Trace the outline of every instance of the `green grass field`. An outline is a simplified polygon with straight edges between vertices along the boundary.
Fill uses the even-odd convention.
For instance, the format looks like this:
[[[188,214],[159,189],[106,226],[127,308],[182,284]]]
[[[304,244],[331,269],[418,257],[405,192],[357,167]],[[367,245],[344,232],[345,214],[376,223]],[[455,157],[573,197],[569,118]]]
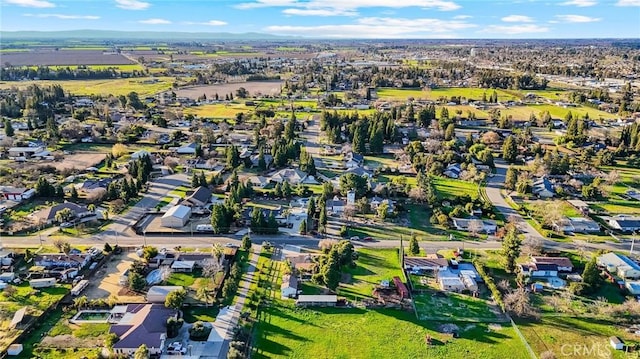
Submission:
[[[589,318],[553,317],[543,317],[540,322],[535,323],[525,322],[518,323],[519,328],[531,346],[537,354],[547,351],[551,351],[559,358],[570,358],[583,359],[599,357],[606,358],[629,358],[621,351],[607,350],[611,348],[608,338],[615,335],[627,342],[635,339],[632,334],[625,332],[613,322],[604,322]],[[602,356],[596,356],[592,353],[585,351],[574,353],[573,346],[580,348],[596,348],[607,352]]]
[[[453,96],[460,96],[470,100],[481,100],[485,93],[488,99],[493,92],[493,89],[474,88],[453,88],[440,88],[424,90],[418,89],[409,89],[381,88],[377,89],[378,97],[382,99],[397,100],[405,100],[411,97],[418,99],[423,99],[436,100],[441,97],[445,97],[449,98]],[[505,91],[497,89],[498,99],[500,101],[517,100],[518,97]]]
[[[233,104],[229,105],[221,104],[209,104],[200,106],[185,108],[184,111],[185,114],[191,114],[198,117],[203,118],[230,118],[235,119],[236,115],[239,113],[249,114],[253,112],[253,107],[248,107],[243,104]]]
[[[402,273],[400,267],[398,249],[375,250],[369,249],[357,249],[358,257],[355,268],[347,268],[344,272],[351,276],[351,280],[349,284],[341,283],[337,293],[351,300],[358,300],[371,297],[375,286],[380,284],[381,280],[392,280],[394,276],[402,277]]]
[[[51,81],[47,80],[33,81],[11,82],[0,82],[0,89],[6,89],[16,87],[23,89],[34,84],[41,86],[50,86],[56,84],[61,85],[65,90],[77,95],[107,95],[111,94],[116,96],[125,95],[131,92],[137,92],[139,96],[144,97],[148,96],[170,89],[175,79],[170,77],[157,77],[157,82],[151,83],[143,83],[153,78],[119,79],[97,80],[85,80]]]
[[[497,319],[497,315],[492,312],[487,301],[467,295],[452,293],[446,293],[446,297],[434,297],[432,291],[427,293],[414,295],[414,301],[420,320],[427,320],[468,321],[480,320],[481,321],[491,321]]]
[[[461,325],[460,338],[453,339],[450,334],[441,334],[437,330],[439,323],[431,322],[427,323],[419,322],[411,312],[392,310],[332,309],[302,309],[283,304],[279,301],[265,308],[261,314],[257,325],[255,350],[252,357],[257,358],[441,358],[461,358],[468,357],[488,359],[493,358],[528,358],[525,349],[513,330],[509,327],[493,330],[484,324]],[[425,335],[431,335],[433,342],[430,347],[425,344]]]
[[[479,196],[479,188],[478,184],[470,182],[442,177],[432,177],[432,183],[436,191],[439,198],[453,198],[465,195],[469,195],[473,200]]]

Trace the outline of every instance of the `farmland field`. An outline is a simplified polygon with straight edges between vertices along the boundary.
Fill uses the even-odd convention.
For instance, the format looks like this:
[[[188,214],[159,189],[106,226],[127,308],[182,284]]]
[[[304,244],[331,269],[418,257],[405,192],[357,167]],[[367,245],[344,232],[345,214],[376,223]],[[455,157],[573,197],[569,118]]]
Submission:
[[[25,88],[31,85],[48,86],[58,84],[62,86],[64,90],[76,95],[107,95],[111,94],[116,96],[121,95],[125,95],[133,91],[138,93],[139,96],[143,97],[147,96],[170,89],[175,79],[170,77],[155,77],[153,78],[119,79],[97,80],[85,80],[51,81],[46,80],[34,81],[8,82],[0,82],[0,89],[5,89],[14,87],[21,88]]]
[[[3,64],[8,63],[14,66],[60,65],[83,65],[87,64],[98,65],[107,65],[130,64],[134,62],[121,54],[111,53],[104,53],[100,50],[73,50],[65,51],[43,50],[36,50],[34,51],[8,52],[3,53],[2,60]]]
[[[512,328],[483,324],[458,325],[460,338],[453,339],[450,334],[439,333],[440,322],[419,322],[413,313],[395,310],[329,309],[299,309],[279,301],[265,308],[259,317],[256,346],[252,357],[257,358],[445,358],[463,358],[473,353],[473,358],[528,358],[525,349]],[[424,337],[429,334],[433,340],[433,345],[426,346]],[[398,347],[403,348],[399,356]]]
[[[224,84],[201,86],[182,88],[176,91],[177,97],[184,97],[196,99],[204,94],[210,99],[215,98],[216,93],[223,98],[227,94],[232,93],[235,97],[235,91],[244,86],[251,96],[257,93],[268,94],[279,94],[283,83],[282,81],[251,81],[248,82]]]

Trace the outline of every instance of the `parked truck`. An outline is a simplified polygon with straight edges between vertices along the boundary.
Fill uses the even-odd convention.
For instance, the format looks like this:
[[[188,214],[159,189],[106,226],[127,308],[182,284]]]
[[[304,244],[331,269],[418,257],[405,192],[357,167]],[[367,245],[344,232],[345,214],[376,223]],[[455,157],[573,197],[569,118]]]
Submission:
[[[54,286],[56,283],[56,279],[54,278],[44,278],[40,279],[33,279],[29,281],[29,285],[33,288],[45,288]]]

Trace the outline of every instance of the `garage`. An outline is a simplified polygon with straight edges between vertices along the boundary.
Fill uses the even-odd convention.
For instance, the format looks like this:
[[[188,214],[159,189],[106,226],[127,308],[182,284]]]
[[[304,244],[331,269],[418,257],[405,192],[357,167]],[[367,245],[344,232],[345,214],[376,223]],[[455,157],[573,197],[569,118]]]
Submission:
[[[184,227],[189,220],[192,212],[190,207],[182,205],[177,205],[172,207],[162,216],[161,220],[162,226],[172,228],[180,228]]]

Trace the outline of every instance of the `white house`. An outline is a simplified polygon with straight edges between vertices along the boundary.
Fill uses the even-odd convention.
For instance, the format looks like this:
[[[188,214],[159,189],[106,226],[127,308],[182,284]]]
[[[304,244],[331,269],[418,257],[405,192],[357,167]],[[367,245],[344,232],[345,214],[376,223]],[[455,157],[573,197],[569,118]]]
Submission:
[[[8,155],[10,159],[24,158],[26,159],[36,157],[35,155],[43,152],[46,148],[39,146],[37,147],[13,147],[8,150]]]
[[[270,180],[279,183],[288,182],[294,185],[301,183],[306,179],[308,175],[304,172],[298,169],[286,168],[288,169],[283,169],[275,173],[271,176]]]
[[[545,177],[543,177],[533,182],[532,191],[533,194],[541,198],[550,198],[554,197],[555,193],[553,186],[549,180]]]
[[[613,336],[609,338],[610,345],[616,350],[624,350],[624,342],[619,338],[615,336]]]
[[[269,180],[262,176],[252,176],[249,178],[249,182],[250,182],[252,186],[262,188],[266,187],[269,183]]]
[[[334,198],[326,201],[326,206],[327,211],[333,214],[339,214],[344,212],[346,206],[346,202],[336,196],[334,196]]]
[[[497,222],[490,220],[484,220],[476,218],[470,218],[466,219],[460,218],[454,218],[452,219],[454,227],[458,230],[470,232],[471,231],[476,231],[476,233],[484,233],[491,234],[497,232]]]
[[[446,176],[451,178],[458,179],[462,171],[460,164],[455,163],[457,164],[452,164],[447,167],[443,173]]]
[[[640,278],[640,266],[635,262],[626,256],[611,252],[597,257],[597,264],[602,267],[606,268],[609,273],[614,274],[623,279],[636,279]]]
[[[615,216],[606,218],[608,225],[612,228],[624,232],[631,232],[640,230],[640,217],[638,216],[619,215]]]
[[[285,274],[282,279],[281,290],[281,296],[283,299],[295,297],[297,293],[297,287],[298,281],[296,276],[292,274]]]
[[[182,205],[178,205],[170,208],[161,218],[161,222],[162,226],[172,228],[179,228],[184,227],[190,218],[192,211],[191,207],[186,206]]]
[[[196,152],[197,144],[195,143],[190,143],[188,144],[183,146],[176,149],[176,153],[181,154],[195,154]]]

